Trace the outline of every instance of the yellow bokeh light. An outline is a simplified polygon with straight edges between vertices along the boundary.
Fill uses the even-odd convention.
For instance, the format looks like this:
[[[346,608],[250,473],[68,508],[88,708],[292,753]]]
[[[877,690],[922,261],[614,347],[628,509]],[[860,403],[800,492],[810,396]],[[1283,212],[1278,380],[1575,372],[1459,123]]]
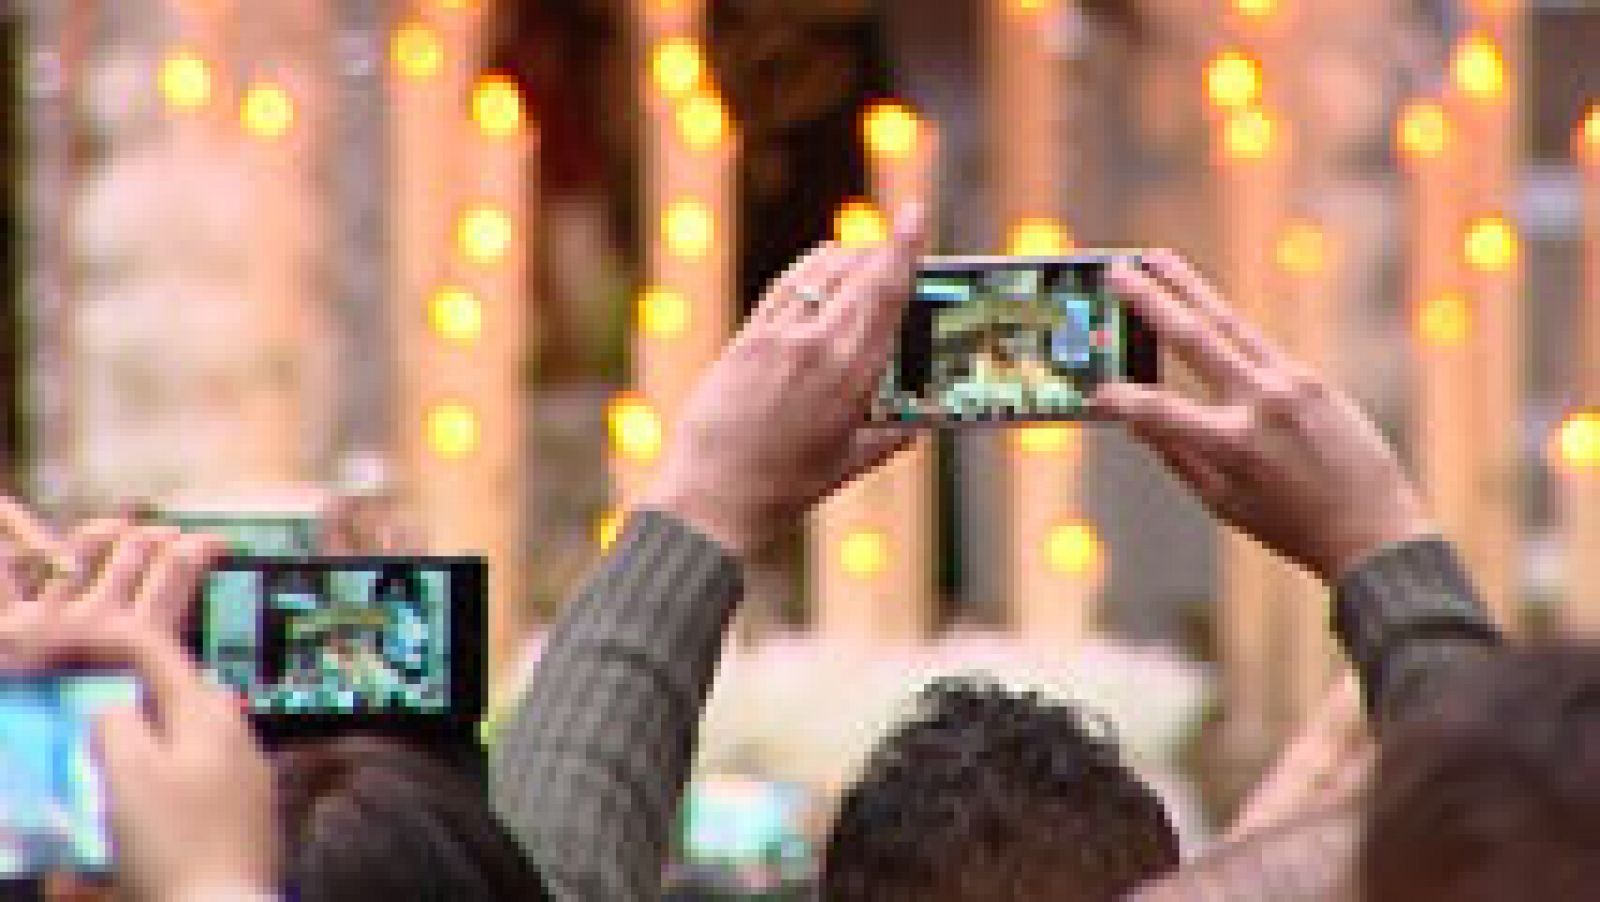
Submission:
[[[1438,294],[1423,302],[1417,310],[1414,328],[1419,340],[1427,346],[1439,349],[1454,349],[1463,347],[1471,337],[1473,316],[1470,305],[1465,297],[1457,292],[1450,291]]]
[[[194,110],[205,106],[212,98],[213,84],[212,68],[208,62],[191,51],[179,50],[170,54],[161,62],[158,75],[158,87],[164,102],[171,108],[181,110]]]
[[[915,112],[902,103],[886,101],[873,104],[864,112],[862,120],[863,140],[870,153],[876,156],[897,160],[909,159],[915,152],[921,138],[921,121]]]
[[[1090,577],[1099,572],[1103,565],[1104,553],[1102,542],[1093,527],[1084,521],[1075,520],[1060,524],[1052,528],[1046,538],[1046,556],[1049,569],[1058,575],[1075,578]]]
[[[467,289],[456,286],[446,286],[437,290],[429,300],[428,309],[428,318],[430,326],[435,333],[444,339],[461,344],[469,344],[476,341],[482,334],[483,322],[483,306],[479,298]]]
[[[1043,257],[1064,255],[1071,251],[1072,243],[1065,227],[1057,220],[1046,217],[1022,219],[1013,225],[1008,235],[1006,245],[1008,254],[1016,256],[1036,256]]]
[[[595,539],[598,546],[602,551],[609,550],[619,537],[624,520],[622,512],[614,510],[602,515],[595,524]]]
[[[662,214],[662,236],[669,250],[678,256],[695,258],[705,256],[710,250],[716,237],[716,225],[713,213],[705,203],[695,199],[684,199],[671,204]]]
[[[1276,262],[1280,269],[1293,275],[1302,276],[1316,275],[1327,270],[1329,253],[1327,235],[1317,224],[1304,220],[1298,220],[1289,224],[1280,236],[1275,249]]]
[[[614,453],[621,458],[638,464],[651,465],[660,455],[665,439],[665,428],[655,408],[642,398],[631,394],[620,396],[613,400],[607,411],[608,432]]]
[[[870,579],[882,575],[888,568],[890,557],[888,537],[877,529],[858,529],[849,533],[841,540],[838,553],[840,566],[847,575],[860,579]]]
[[[1499,101],[1505,98],[1508,78],[1504,58],[1498,45],[1485,33],[1475,32],[1465,37],[1455,49],[1450,62],[1451,82],[1465,95],[1478,101]]]
[[[1277,0],[1233,0],[1232,6],[1235,11],[1246,18],[1255,19],[1265,19],[1274,15],[1278,8]]]
[[[1219,54],[1207,64],[1204,75],[1204,84],[1207,99],[1215,106],[1223,109],[1234,110],[1248,108],[1260,101],[1263,85],[1263,78],[1260,64],[1254,59],[1240,52],[1230,50]]]
[[[1397,134],[1398,149],[1404,157],[1416,159],[1434,159],[1440,157],[1448,150],[1452,140],[1453,130],[1449,117],[1442,105],[1433,101],[1416,101],[1407,105],[1401,112]]]
[[[675,116],[679,132],[688,145],[699,150],[713,149],[723,144],[729,132],[729,120],[725,105],[716,95],[705,92],[697,92],[686,98],[678,105]]]
[[[467,258],[478,263],[493,263],[504,259],[511,250],[516,238],[516,229],[511,216],[504,208],[491,204],[482,204],[470,207],[461,214],[456,224],[455,237],[458,250]]]
[[[396,29],[391,40],[390,53],[391,63],[400,75],[413,80],[424,80],[438,75],[443,68],[445,57],[444,48],[437,32],[423,24],[414,22],[405,24]]]
[[[434,406],[426,414],[425,430],[428,448],[438,457],[447,460],[461,460],[473,454],[479,446],[481,439],[481,426],[477,413],[468,405],[458,402],[446,402]]]
[[[651,56],[650,67],[652,81],[657,90],[669,97],[681,97],[700,87],[706,78],[707,65],[703,50],[697,42],[687,38],[669,38],[657,44]]]
[[[270,82],[261,82],[250,87],[246,92],[241,104],[241,122],[245,131],[252,136],[265,139],[276,139],[287,135],[293,127],[296,117],[295,103],[288,91],[278,84]]]
[[[1259,108],[1250,108],[1233,112],[1223,123],[1222,140],[1222,151],[1224,158],[1230,161],[1258,161],[1266,158],[1272,153],[1277,140],[1278,125],[1275,119]]]
[[[1045,456],[1063,456],[1075,454],[1079,446],[1080,434],[1074,425],[1050,424],[1020,426],[1012,432],[1012,443],[1016,449],[1026,454]]]
[[[845,202],[835,213],[833,227],[835,241],[847,247],[870,247],[884,243],[888,237],[889,225],[882,211],[872,202],[859,199]]]
[[[1516,266],[1520,256],[1520,241],[1514,227],[1502,217],[1497,215],[1478,217],[1468,224],[1464,237],[1463,246],[1464,257],[1469,267],[1475,271],[1483,273],[1506,273]]]
[[[470,103],[471,115],[480,132],[487,136],[497,138],[509,137],[521,133],[524,127],[526,114],[521,91],[513,79],[505,74],[494,73],[481,76],[473,86]]]
[[[1575,137],[1576,153],[1579,158],[1591,163],[1600,164],[1600,101],[1589,107],[1587,114],[1577,129]]]
[[[1562,422],[1553,439],[1552,456],[1557,464],[1568,470],[1600,470],[1600,410],[1586,410],[1572,414]]]
[[[1052,11],[1057,7],[1059,0],[1009,0],[1009,8],[1015,13],[1025,15],[1036,15]]]
[[[690,306],[687,298],[677,291],[659,287],[647,289],[638,298],[637,320],[639,326],[646,334],[659,338],[673,338],[683,335],[689,327],[691,316]]]

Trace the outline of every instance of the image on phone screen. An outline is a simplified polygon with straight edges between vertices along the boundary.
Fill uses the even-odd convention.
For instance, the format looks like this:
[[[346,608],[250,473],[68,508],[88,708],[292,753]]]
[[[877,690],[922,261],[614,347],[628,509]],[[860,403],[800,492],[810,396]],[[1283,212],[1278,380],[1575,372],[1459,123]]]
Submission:
[[[139,696],[137,680],[126,674],[74,674],[45,677],[0,676],[0,880],[14,880],[52,873],[104,873],[110,869],[110,847],[105,824],[105,791],[92,755],[91,738],[96,716],[109,706],[135,703]]]
[[[214,572],[205,590],[200,655],[221,684],[238,692],[251,713],[263,715],[442,714],[451,709],[453,690],[452,605],[458,598],[450,563],[430,564],[424,559],[363,560],[237,559]]]
[[[1153,381],[1153,339],[1104,283],[1111,256],[1074,258],[933,258],[920,267],[896,354],[873,405],[870,417],[877,422],[947,424],[1081,419],[1086,414],[1089,400],[1100,384],[1118,380]]]

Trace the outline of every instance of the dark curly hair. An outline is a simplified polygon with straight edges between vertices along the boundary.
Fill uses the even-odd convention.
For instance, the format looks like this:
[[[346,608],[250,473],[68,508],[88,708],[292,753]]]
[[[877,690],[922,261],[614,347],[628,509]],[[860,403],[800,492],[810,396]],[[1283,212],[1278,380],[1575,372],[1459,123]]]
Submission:
[[[989,679],[960,678],[935,681],[918,696],[916,715],[878,745],[857,782],[845,795],[825,851],[821,880],[822,898],[834,902],[918,900],[1111,900],[1179,864],[1178,838],[1157,796],[1123,763],[1114,737],[1102,721],[1089,722],[1078,708],[1033,692],[1014,692]]]

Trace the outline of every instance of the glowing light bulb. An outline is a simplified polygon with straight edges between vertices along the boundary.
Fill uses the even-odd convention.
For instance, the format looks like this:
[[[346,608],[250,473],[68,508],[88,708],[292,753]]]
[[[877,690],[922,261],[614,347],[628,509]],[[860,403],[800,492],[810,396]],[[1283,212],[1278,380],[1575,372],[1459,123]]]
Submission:
[[[890,558],[888,538],[878,529],[858,529],[849,533],[841,540],[838,551],[840,566],[847,575],[859,579],[870,579],[880,576],[887,570]]]
[[[1467,264],[1475,271],[1485,273],[1504,273],[1515,267],[1520,256],[1520,241],[1514,228],[1501,216],[1491,215],[1478,218],[1469,223],[1464,236],[1464,254]]]
[[[609,550],[615,543],[620,534],[624,519],[623,515],[620,511],[612,510],[602,515],[595,524],[595,542],[602,551]]]
[[[1057,256],[1069,253],[1072,247],[1072,243],[1065,228],[1056,220],[1046,217],[1022,219],[1014,224],[1007,239],[1007,253],[1017,256]]]
[[[164,102],[170,107],[177,110],[194,110],[206,106],[212,97],[213,85],[212,69],[208,62],[193,52],[185,50],[179,50],[170,54],[161,62],[158,74],[158,87]]]
[[[1589,107],[1587,114],[1578,128],[1575,136],[1576,156],[1592,164],[1600,164],[1600,101]]]
[[[673,203],[662,214],[662,231],[667,247],[677,256],[694,258],[701,257],[708,253],[714,243],[716,232],[715,218],[705,203],[695,199],[684,199]]]
[[[921,121],[915,112],[905,105],[897,102],[888,101],[872,104],[864,113],[862,123],[865,146],[873,155],[890,159],[901,160],[909,159],[915,152],[921,138]]]
[[[645,465],[653,463],[659,456],[664,444],[665,429],[658,413],[646,400],[634,395],[623,395],[613,400],[607,411],[608,432],[614,452],[623,459]]]
[[[1587,410],[1572,414],[1562,422],[1554,437],[1553,458],[1563,467],[1570,470],[1600,470],[1600,410]]]
[[[470,103],[472,119],[482,133],[490,137],[501,138],[513,136],[520,133],[525,125],[526,115],[521,91],[513,79],[505,74],[488,74],[478,79],[473,88]]]
[[[1277,0],[1233,0],[1232,7],[1238,13],[1248,19],[1263,20],[1271,17],[1277,12],[1278,6]]]
[[[846,247],[869,247],[881,244],[887,240],[889,231],[888,223],[882,211],[874,204],[869,201],[859,199],[845,202],[835,213],[833,227],[835,240]]]
[[[1398,147],[1403,156],[1414,159],[1434,159],[1440,157],[1449,149],[1453,136],[1453,130],[1449,117],[1442,105],[1433,101],[1416,101],[1407,105],[1400,115],[1398,133]]]
[[[435,333],[446,340],[459,344],[471,344],[481,336],[483,324],[483,305],[478,297],[466,289],[456,286],[446,286],[436,291],[429,301],[428,310],[429,323]]]
[[[1220,54],[1208,63],[1204,76],[1206,95],[1211,103],[1220,109],[1235,110],[1251,107],[1260,101],[1263,87],[1263,78],[1260,65],[1256,60],[1240,52],[1230,50]]]
[[[1101,541],[1093,527],[1084,521],[1076,520],[1060,524],[1052,528],[1046,537],[1046,555],[1050,571],[1062,576],[1080,578],[1091,576],[1099,571],[1103,565],[1104,551]]]
[[[706,77],[707,65],[703,51],[698,43],[686,38],[670,38],[659,43],[652,52],[650,66],[653,83],[660,92],[669,97],[681,97],[701,86]]]
[[[455,239],[459,251],[470,260],[483,264],[491,264],[504,259],[511,250],[516,239],[516,229],[511,216],[504,208],[493,204],[479,204],[468,208],[459,216],[455,231]]]
[[[1450,63],[1451,80],[1463,94],[1478,101],[1499,101],[1505,98],[1508,78],[1504,59],[1500,49],[1490,37],[1480,32],[1475,32],[1465,37],[1455,50]]]
[[[1250,162],[1262,160],[1271,154],[1276,143],[1278,126],[1276,120],[1259,108],[1249,108],[1232,113],[1223,123],[1222,150],[1225,159],[1237,162]]]
[[[391,63],[398,73],[408,79],[421,81],[437,76],[443,68],[445,57],[443,45],[436,31],[420,23],[406,23],[398,28],[391,39],[390,53]]]
[[[637,319],[640,327],[646,334],[659,338],[677,338],[688,330],[691,318],[689,301],[679,292],[663,288],[651,288],[642,292],[638,300]]]
[[[252,86],[245,93],[241,106],[241,121],[244,129],[249,135],[264,139],[277,139],[287,135],[293,127],[297,115],[294,100],[282,86],[271,82],[263,82]]]
[[[712,149],[723,144],[729,132],[729,122],[726,107],[719,98],[712,94],[700,92],[687,97],[678,105],[675,117],[679,131],[686,143],[695,149],[704,150]]]
[[[1328,240],[1325,232],[1313,222],[1298,220],[1289,224],[1279,238],[1275,251],[1276,262],[1281,270],[1294,275],[1303,276],[1316,275],[1326,270],[1328,261]]]
[[[1078,448],[1080,436],[1077,428],[1071,425],[1031,425],[1018,428],[1012,432],[1012,440],[1015,447],[1021,452],[1032,455],[1049,456],[1060,456],[1074,454]]]
[[[465,459],[476,451],[481,441],[481,426],[477,413],[468,405],[458,402],[445,402],[432,407],[426,414],[425,430],[428,447],[441,459],[453,461]]]
[[[1471,307],[1466,298],[1458,292],[1449,291],[1438,294],[1424,301],[1417,310],[1414,327],[1420,341],[1430,347],[1447,350],[1462,348],[1471,337],[1473,320]]]

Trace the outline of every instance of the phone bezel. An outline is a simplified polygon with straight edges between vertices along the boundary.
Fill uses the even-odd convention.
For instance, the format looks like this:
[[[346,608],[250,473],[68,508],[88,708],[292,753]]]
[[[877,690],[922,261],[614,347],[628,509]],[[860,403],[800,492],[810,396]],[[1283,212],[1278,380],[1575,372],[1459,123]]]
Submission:
[[[919,261],[915,278],[919,280],[925,273],[967,272],[977,269],[1009,269],[1095,265],[1107,265],[1120,259],[1142,266],[1141,250],[1093,249],[1065,255],[1041,256],[968,255],[926,257]],[[1067,414],[1048,414],[970,419],[958,419],[934,416],[911,420],[890,420],[868,419],[871,426],[887,428],[984,428],[1018,426],[1033,423],[1063,423],[1104,421],[1104,417],[1090,409]],[[1160,352],[1155,332],[1144,319],[1124,305],[1126,381],[1154,385],[1160,382]],[[903,328],[896,346],[896,356],[912,337],[910,327]]]
[[[367,732],[435,744],[477,744],[478,729],[486,712],[487,564],[482,556],[371,555],[363,556],[234,556],[222,557],[213,568],[213,572],[321,568],[331,570],[362,570],[395,565],[409,565],[448,570],[451,590],[449,634],[451,703],[446,710],[434,713],[405,711],[264,713],[251,711],[247,714],[257,733],[269,746],[285,741]],[[189,633],[191,650],[204,667],[207,609],[203,586]]]

